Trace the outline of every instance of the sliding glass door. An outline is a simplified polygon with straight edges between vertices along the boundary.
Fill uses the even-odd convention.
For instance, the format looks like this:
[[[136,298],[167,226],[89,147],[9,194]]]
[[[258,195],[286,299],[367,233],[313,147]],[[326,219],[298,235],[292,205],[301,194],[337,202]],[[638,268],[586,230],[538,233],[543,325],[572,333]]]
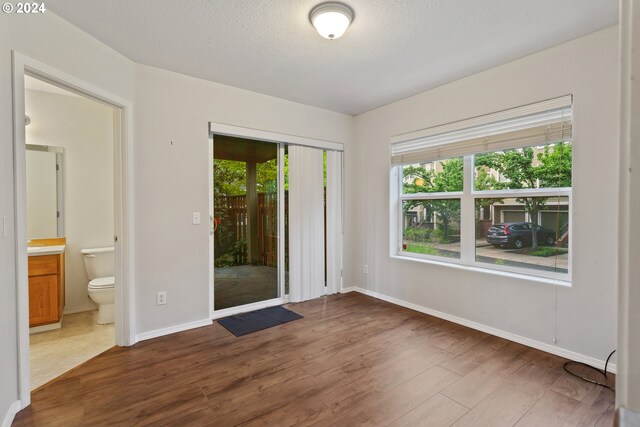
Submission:
[[[342,282],[342,151],[307,145],[270,142],[239,137],[213,134],[212,143],[212,252],[211,261],[213,280],[213,309],[217,311],[264,302],[250,308],[282,303],[286,295],[292,303],[339,292]]]
[[[281,200],[284,194],[284,165],[280,165],[284,160],[284,147],[280,144],[226,136],[213,135],[213,225],[214,309],[219,310],[281,297],[280,284],[285,269],[280,270],[281,261],[285,259],[285,248],[280,248],[280,230],[285,225],[281,213],[285,209]]]

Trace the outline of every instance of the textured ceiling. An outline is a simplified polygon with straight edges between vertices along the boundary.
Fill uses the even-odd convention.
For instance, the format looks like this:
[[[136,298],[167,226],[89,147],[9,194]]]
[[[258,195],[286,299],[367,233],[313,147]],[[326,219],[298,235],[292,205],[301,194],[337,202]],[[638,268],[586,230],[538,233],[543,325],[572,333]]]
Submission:
[[[354,115],[615,24],[618,20],[618,2],[614,0],[345,0],[355,11],[354,22],[341,39],[331,41],[320,38],[307,19],[309,11],[319,0],[56,0],[46,4],[52,11],[136,62],[331,110]]]

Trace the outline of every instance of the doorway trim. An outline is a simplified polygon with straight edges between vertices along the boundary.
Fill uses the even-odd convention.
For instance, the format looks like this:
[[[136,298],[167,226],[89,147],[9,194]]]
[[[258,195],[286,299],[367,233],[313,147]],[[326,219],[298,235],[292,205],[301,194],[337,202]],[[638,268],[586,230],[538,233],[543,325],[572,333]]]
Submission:
[[[225,309],[214,311],[214,271],[213,258],[214,254],[213,211],[213,158],[214,154],[213,143],[214,134],[243,138],[280,144],[278,150],[280,159],[283,152],[282,144],[293,145],[299,145],[343,152],[345,147],[343,143],[274,132],[209,121],[209,154],[208,158],[209,170],[209,194],[208,198],[209,210],[209,314],[211,319],[215,319],[277,305],[288,303],[288,297],[284,293],[284,279],[278,282],[281,297]],[[279,209],[279,229],[284,226],[284,190],[281,195],[279,190]],[[279,245],[279,270],[284,272],[284,245]],[[279,179],[284,183],[284,168],[279,168]]]
[[[24,78],[25,74],[31,75],[110,106],[114,108],[114,187],[114,244],[116,257],[115,320],[115,338],[117,346],[128,346],[135,343],[134,266],[134,256],[133,143],[133,102],[13,50],[12,55],[13,65],[14,171],[15,235],[18,330],[18,372],[19,394],[21,408],[27,407],[31,400],[29,356],[29,319],[27,246],[26,215],[26,168],[24,111],[25,113],[25,93]]]

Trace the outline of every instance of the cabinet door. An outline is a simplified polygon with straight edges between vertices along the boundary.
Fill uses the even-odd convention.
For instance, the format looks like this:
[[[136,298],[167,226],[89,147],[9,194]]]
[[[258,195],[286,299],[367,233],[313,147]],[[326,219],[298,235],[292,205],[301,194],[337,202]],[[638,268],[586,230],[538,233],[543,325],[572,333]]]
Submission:
[[[29,320],[30,326],[35,326],[59,321],[58,280],[58,275],[45,275],[43,276],[29,277]]]

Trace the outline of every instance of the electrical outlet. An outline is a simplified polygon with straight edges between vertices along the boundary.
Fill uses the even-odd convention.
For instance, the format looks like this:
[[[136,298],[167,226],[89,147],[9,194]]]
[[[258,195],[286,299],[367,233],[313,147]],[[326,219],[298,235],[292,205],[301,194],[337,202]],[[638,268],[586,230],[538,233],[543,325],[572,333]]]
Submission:
[[[192,219],[192,224],[194,225],[198,225],[201,223],[201,219],[200,212],[193,212]]]
[[[160,291],[162,292],[157,292],[157,302],[156,300],[157,305],[165,305],[167,301],[166,291]]]
[[[363,270],[364,274],[368,274],[369,270],[368,265],[365,264]]]

